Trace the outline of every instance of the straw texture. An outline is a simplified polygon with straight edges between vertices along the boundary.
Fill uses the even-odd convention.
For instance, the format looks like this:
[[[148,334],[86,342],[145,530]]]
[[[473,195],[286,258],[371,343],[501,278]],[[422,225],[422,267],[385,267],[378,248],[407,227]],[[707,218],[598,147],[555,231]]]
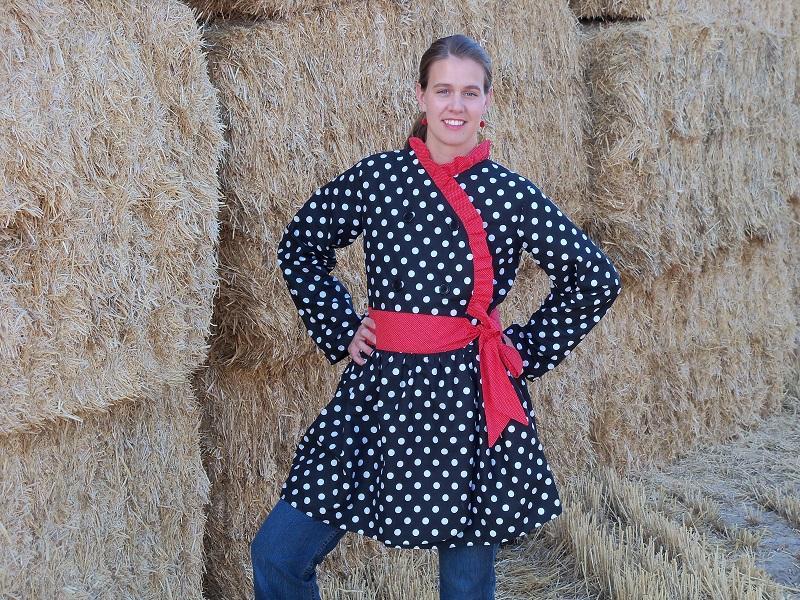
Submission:
[[[597,393],[603,401],[594,407],[591,439],[602,461],[619,466],[672,459],[698,443],[717,440],[754,425],[780,408],[785,384],[793,369],[792,349],[797,330],[796,299],[792,285],[793,265],[797,265],[797,248],[784,238],[768,244],[755,239],[742,249],[727,252],[689,276],[674,270],[657,281],[650,290],[635,289],[621,300],[624,317],[608,324],[620,327],[606,338],[618,340],[620,350],[607,364],[609,368],[595,380],[595,385],[611,393]]]
[[[718,251],[741,247],[751,238],[775,239],[786,236],[789,220],[788,197],[800,188],[800,165],[797,153],[800,116],[798,107],[796,49],[791,39],[750,25],[677,16],[587,29],[584,49],[593,125],[587,139],[591,173],[593,209],[591,230],[618,261],[624,276],[648,284],[674,267],[686,270],[713,258]]]
[[[187,4],[197,9],[203,19],[210,20],[218,18],[257,20],[267,20],[292,18],[298,13],[306,13],[316,10],[327,8],[333,8],[351,3],[355,0],[187,0]]]
[[[97,413],[80,422],[62,421],[37,434],[14,434],[0,438],[0,593],[5,598],[201,598],[203,516],[203,506],[208,502],[209,484],[198,453],[200,412],[188,385],[164,388],[159,395],[121,403],[110,413]]]
[[[579,18],[626,19],[649,19],[669,14],[682,15],[704,13],[715,18],[720,18],[730,21],[738,19],[763,26],[778,32],[793,28],[792,22],[797,14],[797,3],[790,1],[753,0],[569,0],[570,7]]]
[[[224,146],[216,94],[208,78],[200,34],[190,9],[178,1],[70,3],[13,0],[5,4],[0,19],[0,330],[0,434],[41,429],[54,421],[108,408],[114,402],[133,397],[150,397],[165,383],[181,384],[205,356],[215,286],[219,196],[216,166]]]

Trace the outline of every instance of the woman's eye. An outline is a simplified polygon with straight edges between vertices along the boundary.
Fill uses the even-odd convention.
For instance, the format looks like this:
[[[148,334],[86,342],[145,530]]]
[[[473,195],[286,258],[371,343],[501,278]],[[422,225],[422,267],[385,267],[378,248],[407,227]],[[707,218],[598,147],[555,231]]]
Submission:
[[[444,94],[448,92],[448,90],[440,89],[438,92],[438,94]]]

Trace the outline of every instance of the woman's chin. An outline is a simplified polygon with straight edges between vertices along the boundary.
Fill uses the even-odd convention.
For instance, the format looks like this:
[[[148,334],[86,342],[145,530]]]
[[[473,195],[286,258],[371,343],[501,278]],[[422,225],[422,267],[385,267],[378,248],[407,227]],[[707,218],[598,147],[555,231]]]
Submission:
[[[434,132],[434,135],[443,143],[450,146],[465,146],[475,141],[476,137],[477,131],[466,126],[458,130],[450,128]]]

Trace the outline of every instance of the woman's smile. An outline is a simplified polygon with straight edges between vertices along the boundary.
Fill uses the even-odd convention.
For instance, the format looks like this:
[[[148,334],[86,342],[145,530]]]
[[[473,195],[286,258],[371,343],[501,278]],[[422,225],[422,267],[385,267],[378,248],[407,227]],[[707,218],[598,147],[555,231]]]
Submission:
[[[459,130],[465,126],[466,121],[459,119],[446,119],[442,121],[444,122],[448,129]]]

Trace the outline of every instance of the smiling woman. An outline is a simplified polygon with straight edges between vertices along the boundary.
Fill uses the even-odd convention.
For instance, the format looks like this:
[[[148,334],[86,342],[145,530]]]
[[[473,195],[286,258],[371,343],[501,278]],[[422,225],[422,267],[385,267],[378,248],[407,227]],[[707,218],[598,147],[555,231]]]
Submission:
[[[333,398],[310,425],[298,445],[279,500],[262,525],[251,546],[256,598],[319,598],[314,569],[349,530],[396,548],[430,548],[439,551],[440,599],[495,597],[494,561],[499,544],[526,535],[562,513],[559,495],[536,427],[535,412],[524,379],[535,380],[557,366],[602,318],[621,291],[619,274],[603,251],[533,182],[489,158],[490,140],[477,141],[481,118],[492,102],[491,61],[476,41],[461,35],[438,39],[423,55],[416,92],[421,111],[405,149],[372,153],[315,191],[287,226],[278,248],[278,260],[289,291],[307,330],[331,363],[350,357]],[[526,323],[503,328],[497,309],[512,288],[523,252],[529,252],[551,280],[551,292]],[[370,309],[358,316],[348,291],[332,273],[337,251],[363,235]]]
[[[447,163],[456,156],[465,154],[477,144],[477,131],[483,124],[482,117],[490,107],[493,97],[491,62],[487,52],[471,38],[460,34],[436,40],[423,55],[420,62],[419,78],[416,84],[416,96],[422,113],[418,116],[412,128],[411,137],[417,137],[424,140],[436,162]]]

